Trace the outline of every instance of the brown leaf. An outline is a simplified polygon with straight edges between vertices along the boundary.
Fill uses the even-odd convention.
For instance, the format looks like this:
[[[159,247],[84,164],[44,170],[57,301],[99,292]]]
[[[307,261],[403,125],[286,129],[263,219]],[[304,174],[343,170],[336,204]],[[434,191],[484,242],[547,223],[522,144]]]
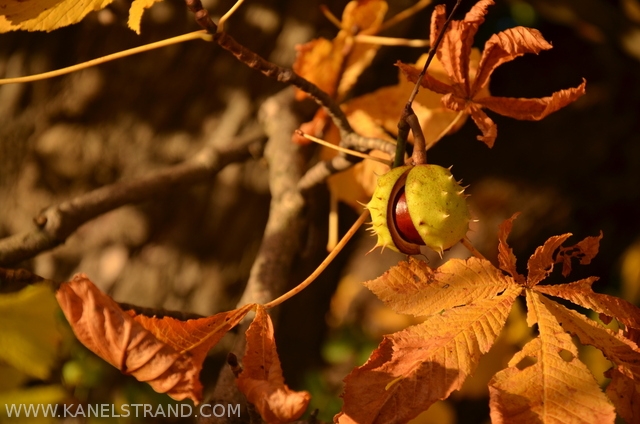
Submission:
[[[530,99],[528,98],[516,98],[494,97],[477,98],[475,102],[499,114],[517,119],[537,121],[562,108],[575,101],[585,93],[586,85],[584,78],[582,84],[574,88],[560,90],[547,97]]]
[[[607,395],[615,406],[618,414],[628,423],[635,423],[640,422],[640,382],[634,380],[624,372],[624,367],[619,367],[614,369],[609,370],[608,375],[611,380],[606,390]]]
[[[527,53],[533,53],[537,54],[541,51],[551,49],[552,45],[547,42],[539,31],[535,29],[522,27],[514,27],[501,32],[497,34],[493,34],[485,44],[482,58],[480,64],[480,71],[473,84],[471,93],[475,94],[489,82],[489,77],[497,67]]]
[[[243,359],[243,370],[236,380],[239,388],[256,408],[264,420],[268,423],[286,423],[296,420],[303,414],[307,407],[310,399],[309,393],[304,391],[298,392],[290,390],[284,382],[282,371],[276,348],[272,321],[263,306],[258,306],[255,317],[246,333],[247,343],[245,355]]]
[[[472,257],[466,260],[452,259],[437,269],[432,269],[423,261],[410,257],[408,261],[401,262],[378,278],[364,283],[378,297],[388,306],[397,313],[421,316],[428,316],[458,306],[468,304],[481,299],[491,299],[514,283],[487,261]]]
[[[534,253],[530,258],[527,265],[528,269],[527,287],[531,288],[547,277],[551,272],[555,263],[553,255],[563,242],[572,235],[568,233],[563,235],[553,236],[546,241],[543,246],[538,247]]]
[[[520,214],[520,212],[516,212],[509,218],[501,223],[499,227],[498,234],[499,243],[498,248],[498,259],[499,267],[513,277],[516,282],[524,285],[525,279],[522,275],[517,272],[516,263],[516,258],[511,247],[507,244],[507,239],[512,230],[513,222]]]
[[[354,44],[352,37],[357,34],[372,34],[376,32],[382,22],[388,8],[386,1],[376,0],[352,1],[345,6],[342,18],[342,28],[332,41],[320,38],[296,47],[298,54],[292,70],[315,84],[324,91],[333,96],[342,97],[353,85],[359,76],[371,62],[380,46],[362,43]],[[298,91],[295,97],[300,100],[306,97],[305,93]]]
[[[597,293],[592,290],[592,286],[593,282],[597,281],[598,277],[591,277],[586,279],[580,280],[572,283],[552,286],[542,285],[535,286],[534,290],[553,296],[563,298],[583,307],[590,309],[610,317],[614,317],[626,326],[631,328],[640,329],[640,308],[622,299],[613,296]]]
[[[603,236],[602,230],[598,236],[587,237],[573,246],[565,247],[561,248],[558,253],[555,260],[556,263],[563,262],[563,269],[562,274],[566,277],[571,271],[571,258],[577,258],[580,260],[580,264],[585,265],[590,263],[593,258],[597,255],[599,248],[599,243]]]
[[[585,93],[586,81],[577,87],[559,91],[548,97],[529,99],[496,97],[490,96],[487,89],[491,75],[497,67],[526,53],[537,53],[552,47],[537,30],[523,27],[511,28],[492,36],[486,43],[475,76],[470,71],[470,62],[469,57],[474,37],[479,27],[484,21],[488,6],[495,4],[492,0],[483,0],[476,3],[463,19],[452,21],[436,53],[450,79],[449,84],[443,84],[427,77],[422,80],[422,86],[443,95],[442,104],[455,111],[464,111],[470,115],[483,134],[477,138],[492,148],[497,134],[497,126],[481,109],[485,107],[498,113],[518,119],[535,120],[541,119],[574,101]],[[437,6],[433,13],[431,24],[431,39],[440,32],[444,22],[445,10],[443,6]],[[419,73],[401,66],[410,81],[417,82]]]
[[[235,310],[196,320],[181,321],[168,317],[160,319],[137,315],[133,311],[125,312],[109,297],[101,292],[84,274],[78,274],[69,282],[61,284],[56,296],[61,307],[78,339],[88,348],[121,371],[149,384],[158,392],[167,394],[176,400],[191,399],[197,404],[202,399],[202,386],[199,380],[199,375],[206,353],[256,305],[251,304]]]
[[[564,422],[587,423],[613,423],[615,419],[614,409],[585,365],[577,359],[578,352],[569,335],[565,333],[546,306],[543,296],[527,291],[527,307],[538,325],[539,337],[526,344],[509,362],[509,368],[497,373],[489,384],[490,396],[491,419],[493,423],[557,423]],[[528,366],[526,360],[536,363]]]
[[[475,369],[481,356],[489,350],[503,327],[513,303],[522,290],[520,286],[511,286],[500,295],[490,299],[483,299],[466,306],[447,310],[441,314],[431,315],[425,322],[384,338],[381,343],[364,366],[355,369],[345,380],[344,405],[342,412],[334,418],[335,422],[364,424],[373,423],[404,423],[428,408],[439,399],[445,399],[454,390],[459,389],[466,378]]]
[[[549,299],[542,295],[538,295],[546,307],[554,316],[557,321],[561,325],[563,330],[577,336],[581,343],[591,345],[601,350],[605,357],[617,365],[624,367],[627,371],[635,380],[640,381],[640,350],[636,344],[622,336],[621,332],[616,333],[603,327],[595,321],[589,319],[575,311],[570,310]]]

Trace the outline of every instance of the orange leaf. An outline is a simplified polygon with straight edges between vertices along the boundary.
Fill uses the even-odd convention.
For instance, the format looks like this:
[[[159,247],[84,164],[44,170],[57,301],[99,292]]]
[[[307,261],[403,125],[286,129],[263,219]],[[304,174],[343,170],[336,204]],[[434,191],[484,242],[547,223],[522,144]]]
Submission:
[[[485,107],[503,115],[518,119],[539,120],[574,101],[585,93],[585,81],[578,87],[559,91],[548,97],[529,99],[494,97],[489,95],[487,88],[489,83],[490,76],[497,67],[526,53],[537,53],[552,47],[537,30],[523,27],[511,28],[494,35],[485,43],[484,50],[475,75],[470,72],[470,55],[474,37],[479,27],[483,22],[489,6],[494,4],[494,0],[481,0],[475,4],[462,20],[452,20],[437,51],[437,56],[449,77],[451,84],[442,84],[428,77],[422,80],[422,86],[443,95],[442,104],[453,110],[469,113],[483,134],[477,138],[492,148],[497,135],[497,126],[481,109]],[[432,14],[431,29],[432,40],[438,34],[443,26],[445,18],[445,6],[437,6]],[[402,67],[409,80],[417,83],[419,73]]]
[[[293,391],[286,386],[276,349],[273,325],[270,317],[262,306],[258,306],[254,320],[250,325],[246,333],[247,343],[245,355],[243,359],[243,370],[237,379],[237,385],[247,398],[256,408],[264,420],[268,423],[286,423],[296,420],[303,414],[307,407],[310,399],[309,393],[304,391],[298,392]]]
[[[546,241],[543,246],[538,247],[534,253],[530,258],[527,265],[528,269],[527,287],[531,288],[547,277],[551,272],[555,263],[553,256],[556,251],[562,244],[567,239],[572,235],[568,233],[563,235],[553,236]]]
[[[494,297],[513,283],[487,261],[472,257],[466,261],[457,259],[450,260],[436,270],[431,269],[425,262],[410,257],[409,261],[400,263],[386,272],[379,278],[363,283],[371,290],[388,306],[397,313],[421,316],[428,316],[458,306],[468,304],[479,299],[490,299]]]
[[[480,63],[480,71],[474,82],[471,92],[472,94],[476,93],[489,82],[489,77],[497,67],[527,53],[533,53],[537,54],[541,51],[551,49],[552,45],[547,42],[538,30],[524,27],[510,28],[497,34],[493,34],[485,44],[482,59]]]
[[[633,376],[636,381],[640,381],[640,350],[634,342],[625,338],[619,333],[615,333],[610,330],[603,327],[594,321],[589,319],[575,311],[570,310],[547,298],[542,295],[538,295],[547,309],[553,314],[555,319],[562,327],[563,331],[567,331],[577,336],[581,343],[591,345],[601,350],[605,357],[617,365],[625,368],[627,373]]]
[[[640,308],[622,299],[612,296],[593,292],[591,287],[593,282],[597,281],[598,277],[592,277],[567,284],[550,286],[544,285],[537,285],[534,290],[553,296],[563,298],[583,307],[591,309],[599,313],[604,314],[609,317],[614,317],[626,326],[631,328],[640,329]]]
[[[297,47],[298,54],[292,70],[315,84],[330,95],[342,96],[352,87],[358,77],[371,62],[379,47],[371,44],[354,44],[352,36],[358,34],[370,34],[375,33],[382,22],[388,7],[386,1],[376,0],[359,1],[350,1],[345,7],[342,18],[342,28],[333,41],[320,38]],[[298,90],[296,98],[300,100],[307,96]]]
[[[69,282],[61,284],[56,296],[65,315],[78,339],[88,348],[121,371],[149,384],[158,392],[167,394],[176,400],[191,399],[197,404],[202,399],[202,387],[199,380],[199,374],[207,352],[256,305],[251,304],[235,310],[196,320],[181,321],[168,317],[160,319],[137,315],[133,311],[125,312],[111,298],[104,294],[83,274],[78,274]]]
[[[585,79],[578,87],[560,90],[547,97],[539,98],[518,98],[492,97],[476,98],[474,102],[493,111],[502,115],[521,120],[529,120],[536,121],[540,120],[573,102],[585,94],[586,84]]]
[[[622,366],[608,371],[611,380],[606,390],[606,393],[615,406],[618,414],[628,423],[635,423],[640,422],[640,383],[627,376]]]
[[[566,277],[571,271],[571,258],[576,258],[580,259],[580,264],[585,265],[590,263],[593,258],[597,255],[599,248],[599,243],[603,236],[602,232],[600,232],[599,236],[595,236],[587,237],[573,246],[565,247],[561,248],[555,260],[556,263],[563,262],[563,269],[562,274]]]
[[[509,368],[497,373],[489,384],[490,396],[491,419],[493,423],[539,423],[582,422],[613,423],[615,419],[614,409],[585,365],[577,359],[578,352],[570,337],[556,321],[549,310],[543,296],[533,292],[527,291],[527,304],[538,325],[539,337],[526,344],[509,362]],[[536,362],[528,367],[525,359]]]
[[[522,288],[518,286],[511,286],[500,295],[490,299],[483,299],[469,305],[448,310],[440,314],[431,315],[425,322],[384,338],[381,344],[363,366],[355,369],[345,380],[344,405],[342,412],[333,419],[339,423],[394,423],[405,422],[414,417],[440,399],[445,399],[454,390],[459,389],[466,378],[476,367],[481,356],[490,349],[504,325],[512,305]]]
[[[499,227],[498,234],[499,243],[498,248],[498,257],[499,267],[513,277],[516,282],[524,285],[526,278],[517,272],[516,265],[516,258],[511,247],[507,244],[507,239],[512,230],[513,222],[521,213],[516,212],[508,219],[502,222]]]

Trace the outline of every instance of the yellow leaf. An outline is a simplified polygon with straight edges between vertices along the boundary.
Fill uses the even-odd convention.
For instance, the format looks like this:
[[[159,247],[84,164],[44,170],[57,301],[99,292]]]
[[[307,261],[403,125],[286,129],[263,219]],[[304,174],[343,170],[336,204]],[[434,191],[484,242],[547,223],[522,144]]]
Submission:
[[[138,34],[140,34],[140,24],[144,10],[150,8],[153,4],[163,0],[134,0],[131,6],[129,13],[128,25],[130,29],[134,31]]]
[[[57,348],[62,336],[57,328],[56,319],[57,304],[49,286],[45,284],[36,284],[27,287],[17,293],[5,294],[0,295],[0,358],[19,370],[37,378],[44,379],[48,378],[57,356]]]
[[[614,404],[619,415],[628,423],[636,423],[640,421],[640,384],[628,376],[623,367],[619,367],[610,371],[611,381],[606,390],[607,394]]]
[[[587,345],[591,345],[601,350],[607,359],[611,361],[616,365],[624,367],[631,376],[640,382],[640,350],[634,342],[623,337],[620,332],[616,333],[603,327],[594,321],[575,311],[570,310],[547,298],[541,295],[538,295],[546,307],[554,316],[557,322],[561,324],[563,330],[577,336],[581,343]]]
[[[511,359],[508,368],[496,374],[489,384],[491,417],[493,423],[516,423],[520,424],[535,423],[613,423],[615,419],[614,409],[585,365],[577,359],[578,352],[570,337],[558,323],[552,313],[547,307],[549,300],[532,291],[527,291],[527,307],[531,314],[530,323],[535,320],[538,326],[539,337],[526,344],[522,350]]]
[[[537,291],[553,296],[563,298],[583,307],[591,309],[599,313],[604,314],[609,317],[614,317],[623,324],[631,328],[640,329],[640,308],[622,299],[608,295],[596,293],[591,288],[593,282],[597,281],[598,277],[592,277],[567,284],[550,286],[546,285],[540,285],[533,288]]]
[[[0,0],[0,11],[3,4],[12,10],[16,10],[20,7],[15,4],[20,3],[28,4],[27,9],[40,10],[42,11],[36,14],[30,11],[14,14],[9,14],[4,12],[0,16],[0,33],[17,30],[40,31],[51,31],[55,29],[80,22],[88,13],[103,9],[114,0],[64,0],[60,1],[46,0],[29,0],[25,2],[18,0]]]
[[[411,257],[407,262],[401,262],[377,279],[366,282],[365,285],[384,302],[397,313],[426,316],[457,306],[464,305],[482,299],[490,299],[513,284],[512,280],[504,275],[487,261],[475,258],[465,260],[453,259],[448,261],[443,265],[435,270],[430,268],[425,262],[417,260]]]
[[[4,407],[0,409],[0,422],[10,422],[13,424],[18,424],[22,423],[29,424],[51,424],[60,422],[59,418],[54,416],[62,413],[63,406],[59,405],[69,396],[63,387],[58,385],[48,385],[46,386],[39,386],[5,392],[0,392],[0,402]],[[20,417],[17,417],[17,408],[22,407]],[[31,417],[25,416],[29,410]],[[54,407],[58,410],[54,415]],[[49,416],[45,416],[45,410]],[[36,407],[38,412],[36,417]],[[31,407],[31,410],[25,409]]]
[[[488,299],[482,299],[467,306],[450,309],[440,314],[432,315],[423,323],[386,337],[364,366],[355,369],[345,380],[344,409],[334,420],[340,423],[354,423],[363,424],[377,422],[381,423],[404,422],[415,417],[438,400],[447,398],[453,390],[459,389],[466,378],[476,367],[481,356],[489,350],[503,327],[512,305],[523,288],[511,285],[501,295]]]

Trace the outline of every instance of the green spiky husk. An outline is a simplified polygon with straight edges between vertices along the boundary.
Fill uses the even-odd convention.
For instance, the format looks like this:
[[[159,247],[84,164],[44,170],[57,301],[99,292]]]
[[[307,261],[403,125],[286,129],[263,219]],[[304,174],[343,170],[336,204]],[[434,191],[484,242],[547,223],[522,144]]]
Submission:
[[[415,167],[405,166],[395,168],[379,178],[376,189],[367,207],[371,211],[372,221],[372,228],[378,237],[376,246],[387,247],[398,252],[402,251],[394,242],[388,226],[394,223],[388,222],[388,203],[393,201],[390,196],[396,182],[409,169],[405,184],[405,191],[408,210],[412,222],[425,245],[441,254],[445,250],[457,243],[467,234],[470,217],[463,188],[455,180],[448,169],[435,165],[420,165]]]

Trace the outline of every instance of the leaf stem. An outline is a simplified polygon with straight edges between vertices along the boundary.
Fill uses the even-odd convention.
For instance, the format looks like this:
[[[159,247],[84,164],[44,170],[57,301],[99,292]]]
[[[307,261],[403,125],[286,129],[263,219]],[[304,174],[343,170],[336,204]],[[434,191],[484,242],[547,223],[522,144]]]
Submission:
[[[64,75],[108,62],[114,60],[140,53],[167,46],[197,39],[201,39],[205,41],[213,41],[213,36],[209,34],[204,30],[200,30],[152,43],[122,51],[85,62],[53,71],[28,76],[4,79],[0,79],[0,85],[16,83],[23,83],[37,81]]]
[[[365,209],[361,215],[325,259],[316,269],[313,273],[297,286],[291,290],[277,298],[263,305],[267,309],[269,309],[279,305],[299,293],[311,284],[328,266],[344,247],[369,216],[369,210]]]
[[[480,259],[487,260],[485,256],[480,253],[471,243],[468,239],[468,238],[464,237],[461,241],[462,244],[471,252],[473,256]]]
[[[364,159],[375,161],[382,163],[389,166],[391,165],[390,161],[367,154],[343,147],[339,146],[318,138],[297,129],[295,133],[307,139],[331,149],[341,152]]]

